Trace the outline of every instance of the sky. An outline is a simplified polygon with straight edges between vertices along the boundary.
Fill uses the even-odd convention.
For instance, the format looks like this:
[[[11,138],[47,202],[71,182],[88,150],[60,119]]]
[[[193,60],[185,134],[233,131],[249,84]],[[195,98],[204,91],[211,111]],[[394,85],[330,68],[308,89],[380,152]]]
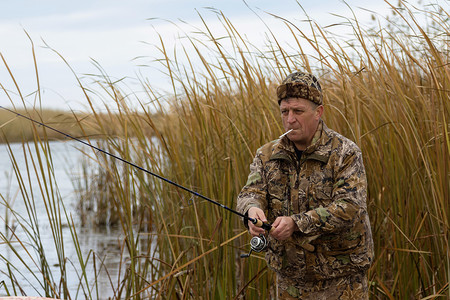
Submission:
[[[222,11],[242,33],[247,34],[255,43],[263,45],[265,30],[261,19],[266,22],[281,41],[287,33],[283,24],[267,12],[293,20],[301,21],[306,18],[297,1],[237,0],[217,1],[155,0],[99,1],[89,0],[66,1],[44,0],[18,0],[12,1],[0,0],[0,106],[12,106],[7,94],[11,96],[16,105],[20,106],[16,83],[28,107],[41,105],[45,108],[69,110],[87,110],[87,104],[73,72],[89,86],[100,72],[98,65],[113,80],[123,79],[130,88],[138,93],[140,89],[139,78],[146,78],[160,93],[170,92],[170,84],[167,77],[151,65],[157,54],[154,45],[158,45],[160,36],[170,51],[177,43],[181,32],[192,32],[197,27],[202,27],[200,15],[204,18],[211,29],[222,27],[212,9]],[[351,11],[344,2],[339,0],[305,1],[298,0],[308,15],[322,26],[333,24],[340,20],[335,15],[351,16]],[[381,15],[387,15],[389,11],[388,5],[382,0],[350,0],[346,1],[357,14],[359,20],[369,20],[371,14],[367,10],[373,11]],[[38,69],[38,74],[41,93],[41,102],[37,102],[36,64]],[[104,100],[94,100],[94,104],[100,106],[105,105]],[[33,58],[33,48],[35,53],[36,65]],[[449,0],[440,0],[448,5]],[[9,72],[13,74],[14,82]]]

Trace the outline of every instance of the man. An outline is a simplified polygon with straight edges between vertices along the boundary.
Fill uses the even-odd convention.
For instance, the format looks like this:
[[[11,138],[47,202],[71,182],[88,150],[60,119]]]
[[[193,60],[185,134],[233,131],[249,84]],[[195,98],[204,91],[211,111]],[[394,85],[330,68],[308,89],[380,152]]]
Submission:
[[[277,294],[280,299],[368,299],[368,285],[367,272],[373,258],[373,243],[366,203],[366,177],[361,152],[356,144],[326,126],[321,118],[324,110],[322,90],[318,81],[313,75],[301,72],[295,72],[287,77],[277,89],[278,102],[280,107],[282,122],[286,132],[292,129],[288,134],[261,147],[257,152],[250,169],[248,180],[238,197],[237,210],[249,216],[272,224],[272,229],[267,237],[269,245],[266,255],[266,260],[269,266],[277,275]],[[248,222],[249,231],[253,236],[265,234],[264,230]]]

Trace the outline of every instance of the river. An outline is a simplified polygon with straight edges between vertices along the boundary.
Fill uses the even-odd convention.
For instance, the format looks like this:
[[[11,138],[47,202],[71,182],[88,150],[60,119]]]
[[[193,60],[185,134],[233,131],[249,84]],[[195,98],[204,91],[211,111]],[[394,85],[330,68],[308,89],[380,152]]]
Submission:
[[[29,210],[25,204],[19,183],[6,145],[0,145],[0,233],[14,240],[19,239],[30,245],[22,248],[19,243],[12,243],[17,254],[5,243],[4,239],[0,239],[0,296],[7,295],[6,289],[13,293],[11,281],[8,275],[6,260],[16,269],[14,272],[17,281],[27,296],[45,296],[40,285],[42,281],[39,270],[39,264],[37,254],[33,247],[33,243],[20,225],[29,223],[31,219],[28,214]],[[119,230],[108,228],[99,229],[95,226],[81,226],[79,217],[76,210],[77,200],[74,181],[81,176],[81,164],[84,154],[79,149],[84,146],[74,141],[66,142],[49,142],[52,156],[55,182],[52,186],[57,188],[67,212],[73,219],[77,233],[82,256],[86,259],[90,253],[95,252],[97,259],[97,268],[101,265],[99,260],[103,260],[112,281],[117,280],[120,260],[120,247],[123,236]],[[59,282],[60,274],[60,268],[52,232],[46,210],[45,202],[40,189],[40,185],[45,177],[36,174],[31,166],[30,155],[36,158],[34,144],[30,143],[31,151],[24,156],[24,145],[17,143],[10,146],[30,199],[31,191],[34,199],[31,203],[35,206],[39,228],[39,237],[45,249],[45,256],[49,262],[50,269],[55,282]],[[67,280],[72,298],[76,295],[79,284],[80,267],[78,260],[78,254],[74,245],[69,224],[64,214],[61,218],[62,238],[64,246],[64,255],[67,259]],[[104,270],[97,279],[100,298],[104,299],[113,295],[109,277]],[[94,270],[88,268],[89,282],[95,281]],[[9,206],[21,217],[14,217],[5,206]],[[77,298],[84,298],[79,290]],[[36,279],[30,272],[38,274]],[[15,218],[23,218],[20,222]],[[53,191],[49,194],[58,194]]]

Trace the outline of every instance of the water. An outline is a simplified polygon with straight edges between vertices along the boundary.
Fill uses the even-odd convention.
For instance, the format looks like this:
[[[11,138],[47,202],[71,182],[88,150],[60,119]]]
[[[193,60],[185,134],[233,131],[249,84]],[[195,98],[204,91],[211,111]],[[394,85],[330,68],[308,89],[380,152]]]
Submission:
[[[93,226],[89,227],[80,227],[80,220],[76,209],[77,201],[73,182],[81,172],[81,162],[84,155],[79,149],[82,145],[74,141],[68,142],[49,142],[50,146],[56,182],[52,185],[48,184],[58,190],[67,212],[73,219],[78,236],[80,248],[85,261],[90,252],[92,262],[92,251],[95,252],[97,260],[97,268],[101,268],[101,259],[108,272],[102,271],[97,279],[99,291],[102,299],[112,296],[112,290],[108,276],[114,281],[118,278],[121,245],[123,237],[119,230],[111,229],[99,229]],[[24,264],[11,249],[0,238],[0,255],[14,266],[18,268],[15,272],[17,279],[27,296],[37,296],[43,293],[40,283],[43,277],[39,275],[39,264],[33,244],[19,225],[30,220],[20,189],[6,145],[0,145],[0,233],[7,236],[12,237],[14,232],[20,240],[30,242],[25,251],[19,244],[14,244]],[[33,193],[35,209],[39,225],[39,235],[45,250],[45,256],[49,263],[55,282],[58,282],[61,275],[55,245],[39,183],[43,183],[43,179],[49,177],[35,173],[31,165],[30,154],[24,155],[24,148],[22,144],[10,144],[27,192]],[[77,252],[70,231],[70,224],[63,214],[61,220],[64,245],[64,254],[69,265],[67,269],[67,280],[73,299],[79,284],[79,274],[80,270]],[[0,259],[0,296],[7,295],[2,281],[12,294],[10,280],[6,274],[7,270],[4,260]],[[24,220],[20,222],[6,209],[7,204]],[[89,279],[92,283],[95,278],[93,268],[89,267]],[[37,158],[34,148],[34,144],[30,144],[32,157]],[[34,278],[24,263],[37,275],[38,279]],[[29,179],[27,173],[27,160],[28,161]],[[83,295],[79,293],[78,298],[83,299]]]

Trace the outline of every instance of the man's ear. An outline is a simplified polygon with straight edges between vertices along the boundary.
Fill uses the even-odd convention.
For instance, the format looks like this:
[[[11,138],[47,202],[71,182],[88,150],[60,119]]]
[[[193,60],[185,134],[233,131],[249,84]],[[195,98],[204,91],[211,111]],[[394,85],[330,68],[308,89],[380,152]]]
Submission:
[[[324,110],[324,106],[323,105],[319,105],[318,107],[317,105],[316,112],[316,116],[317,120],[321,118],[322,115]]]

